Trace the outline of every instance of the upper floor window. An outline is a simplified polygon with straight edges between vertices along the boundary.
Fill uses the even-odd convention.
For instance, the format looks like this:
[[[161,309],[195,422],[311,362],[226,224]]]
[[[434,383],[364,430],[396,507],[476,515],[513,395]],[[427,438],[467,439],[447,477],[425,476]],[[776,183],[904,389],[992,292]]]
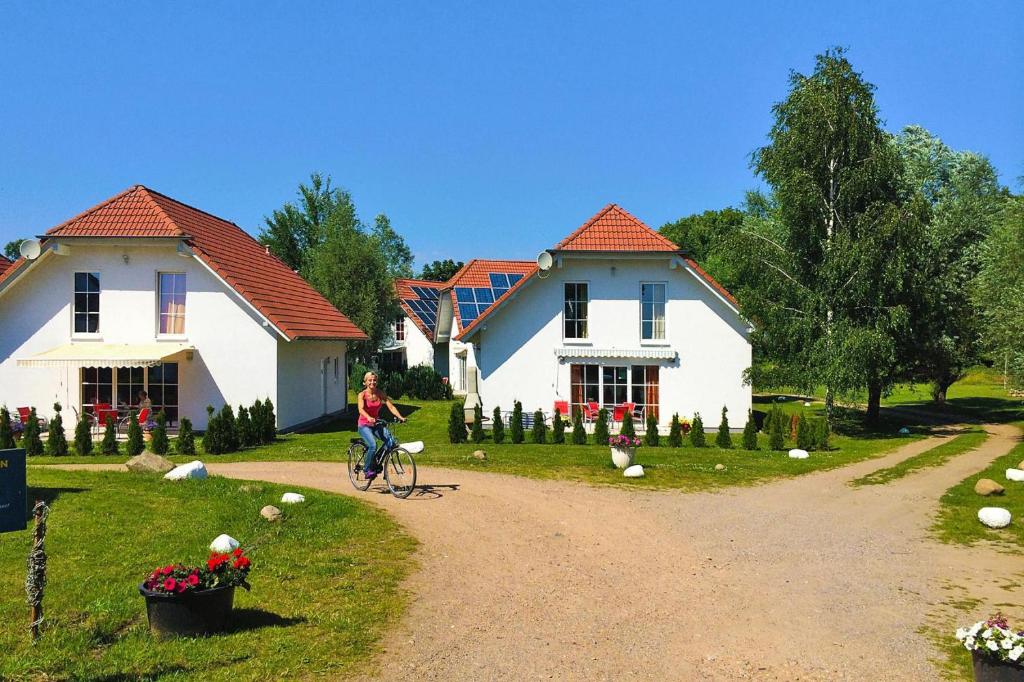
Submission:
[[[76,272],[74,276],[74,333],[99,333],[100,294],[100,273]]]
[[[564,283],[564,312],[563,316],[564,338],[569,339],[588,339],[588,311],[589,295],[587,283],[571,283]]]
[[[400,316],[396,318],[394,329],[395,329],[394,335],[395,341],[405,341],[405,324],[404,326],[405,316]]]
[[[666,287],[665,283],[641,283],[641,340],[665,340],[665,323]]]
[[[158,273],[159,324],[159,334],[185,334],[186,273]]]

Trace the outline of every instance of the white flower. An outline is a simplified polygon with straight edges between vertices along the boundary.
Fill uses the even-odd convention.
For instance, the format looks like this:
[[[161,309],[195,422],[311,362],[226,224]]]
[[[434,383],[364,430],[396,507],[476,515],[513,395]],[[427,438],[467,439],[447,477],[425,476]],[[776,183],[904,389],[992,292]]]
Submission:
[[[1014,643],[1011,638],[1007,637],[1002,640],[1001,644],[1003,649],[1008,650],[1012,649]]]
[[[956,632],[956,638],[961,641],[965,640],[967,636],[967,628],[959,628]]]
[[[982,633],[982,637],[986,639],[990,638],[994,633],[993,629],[991,628],[986,628]]]
[[[1017,661],[1021,656],[1024,652],[1024,646],[1018,645],[1009,652],[1008,657],[1013,661]]]
[[[998,651],[999,647],[998,643],[993,640],[989,640],[986,644],[987,648],[991,650],[992,651]]]
[[[969,651],[973,651],[976,647],[976,641],[973,637],[968,637],[964,642],[965,648]]]
[[[969,629],[968,633],[971,637],[975,637],[979,632],[983,626],[983,622],[977,622]]]

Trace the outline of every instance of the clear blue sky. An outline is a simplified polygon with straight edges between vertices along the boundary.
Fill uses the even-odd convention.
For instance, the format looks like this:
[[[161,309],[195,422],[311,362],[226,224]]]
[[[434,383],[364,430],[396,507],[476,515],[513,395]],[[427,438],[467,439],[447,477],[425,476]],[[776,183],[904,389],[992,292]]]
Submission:
[[[608,202],[619,203],[654,227],[692,212],[738,204],[757,181],[748,168],[749,153],[765,141],[772,104],[786,96],[789,70],[811,71],[815,54],[832,45],[847,46],[852,63],[877,87],[877,100],[889,130],[920,123],[955,148],[986,153],[1012,188],[1024,171],[1024,6],[1022,2],[854,2],[844,9],[832,2],[752,2],[743,8],[677,3],[423,3],[54,3],[0,1],[0,242],[37,233],[133,184],[142,183],[258,232],[263,216],[293,197],[297,184],[319,169],[351,191],[363,220],[385,211],[413,248],[419,263],[437,258],[535,257]]]

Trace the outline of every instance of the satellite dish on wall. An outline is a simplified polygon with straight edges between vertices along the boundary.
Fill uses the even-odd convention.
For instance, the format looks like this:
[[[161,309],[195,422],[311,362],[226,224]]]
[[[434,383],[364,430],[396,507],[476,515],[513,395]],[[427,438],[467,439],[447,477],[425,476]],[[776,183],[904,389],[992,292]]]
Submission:
[[[550,270],[553,264],[553,259],[550,253],[546,251],[542,251],[537,258],[537,264],[540,270],[545,271]]]
[[[21,256],[27,260],[33,260],[39,257],[41,253],[41,245],[39,240],[30,238],[22,241],[19,248]]]

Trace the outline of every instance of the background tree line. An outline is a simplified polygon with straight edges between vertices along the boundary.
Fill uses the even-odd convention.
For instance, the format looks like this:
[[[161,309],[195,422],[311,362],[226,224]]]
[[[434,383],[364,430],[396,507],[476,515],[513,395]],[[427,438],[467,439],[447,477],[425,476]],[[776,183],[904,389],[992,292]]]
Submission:
[[[737,296],[745,316],[754,323],[755,362],[749,378],[761,386],[791,386],[808,392],[824,386],[830,417],[836,395],[868,394],[868,422],[878,419],[881,396],[896,383],[911,380],[931,382],[935,399],[944,402],[947,388],[983,358],[1005,365],[1013,382],[1024,382],[1024,204],[998,183],[998,174],[986,158],[973,152],[953,150],[920,126],[908,126],[895,136],[883,130],[873,95],[874,87],[855,71],[841,49],[818,55],[813,74],[791,73],[788,96],[773,107],[774,122],[765,145],[752,153],[752,166],[768,187],[766,191],[748,193],[744,207],[707,211],[662,226],[661,232],[685,249]]]

